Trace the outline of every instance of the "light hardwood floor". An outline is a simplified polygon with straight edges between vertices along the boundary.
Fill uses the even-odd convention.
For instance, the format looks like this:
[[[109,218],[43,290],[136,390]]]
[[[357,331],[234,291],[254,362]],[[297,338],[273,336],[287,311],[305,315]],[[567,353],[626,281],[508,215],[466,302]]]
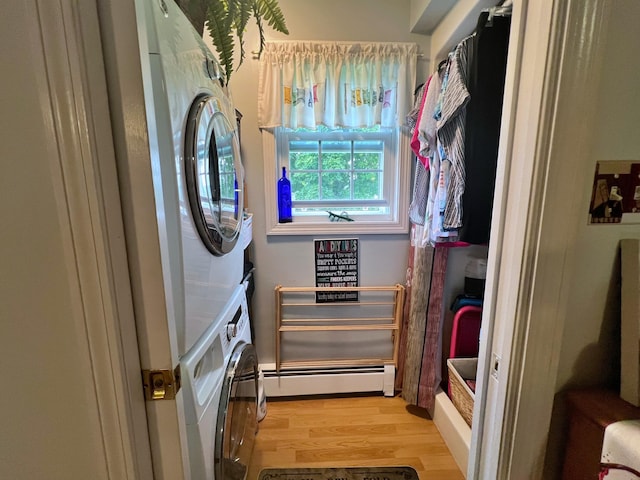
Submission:
[[[393,398],[381,396],[325,397],[316,397],[296,399],[267,399],[267,416],[260,424],[247,480],[256,480],[261,469],[271,467],[403,466],[407,465],[416,469],[421,480],[460,480],[464,478],[434,424],[421,409],[409,405],[399,396]]]

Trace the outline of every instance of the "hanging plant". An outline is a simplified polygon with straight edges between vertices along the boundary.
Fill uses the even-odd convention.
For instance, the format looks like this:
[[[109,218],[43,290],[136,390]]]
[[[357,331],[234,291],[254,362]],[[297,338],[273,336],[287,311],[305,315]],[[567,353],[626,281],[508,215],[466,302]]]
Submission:
[[[253,16],[259,31],[259,46],[257,54],[259,58],[265,45],[264,28],[265,23],[271,28],[281,33],[289,34],[285,20],[277,0],[177,0],[178,4],[199,34],[203,34],[205,25],[210,35],[225,74],[226,83],[228,83],[233,71],[241,65],[245,58],[244,35],[249,21]],[[234,52],[236,44],[236,38],[240,51],[240,58],[236,67],[234,65]]]

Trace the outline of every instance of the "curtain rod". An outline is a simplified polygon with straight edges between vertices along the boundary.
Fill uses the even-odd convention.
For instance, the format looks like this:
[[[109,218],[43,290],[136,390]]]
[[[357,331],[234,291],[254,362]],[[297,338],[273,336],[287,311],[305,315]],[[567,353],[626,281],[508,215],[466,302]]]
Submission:
[[[367,44],[392,45],[419,45],[415,42],[392,42],[370,41],[350,41],[320,40],[267,40],[266,43],[299,43],[322,44],[352,45]]]

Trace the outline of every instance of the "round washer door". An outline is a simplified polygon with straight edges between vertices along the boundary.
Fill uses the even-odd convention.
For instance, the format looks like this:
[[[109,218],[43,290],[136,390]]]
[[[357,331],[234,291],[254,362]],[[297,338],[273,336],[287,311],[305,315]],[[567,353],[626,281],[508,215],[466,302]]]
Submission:
[[[196,228],[206,248],[214,255],[221,256],[231,251],[237,242],[242,222],[243,200],[243,170],[241,160],[239,143],[235,128],[221,111],[217,98],[210,95],[202,95],[195,100],[191,107],[186,125],[185,146],[185,177],[190,207]]]
[[[252,344],[239,344],[232,353],[226,372],[222,389],[216,427],[214,455],[215,479],[234,480],[245,480],[247,475],[255,438],[258,429],[257,410],[258,384],[258,367],[256,350]]]

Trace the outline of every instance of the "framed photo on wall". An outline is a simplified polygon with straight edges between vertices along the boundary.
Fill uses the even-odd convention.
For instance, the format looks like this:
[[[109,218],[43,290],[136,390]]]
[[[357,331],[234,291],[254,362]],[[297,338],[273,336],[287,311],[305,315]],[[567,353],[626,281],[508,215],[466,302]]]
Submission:
[[[589,212],[589,224],[640,224],[640,161],[629,161],[616,160],[612,161],[597,161]]]

